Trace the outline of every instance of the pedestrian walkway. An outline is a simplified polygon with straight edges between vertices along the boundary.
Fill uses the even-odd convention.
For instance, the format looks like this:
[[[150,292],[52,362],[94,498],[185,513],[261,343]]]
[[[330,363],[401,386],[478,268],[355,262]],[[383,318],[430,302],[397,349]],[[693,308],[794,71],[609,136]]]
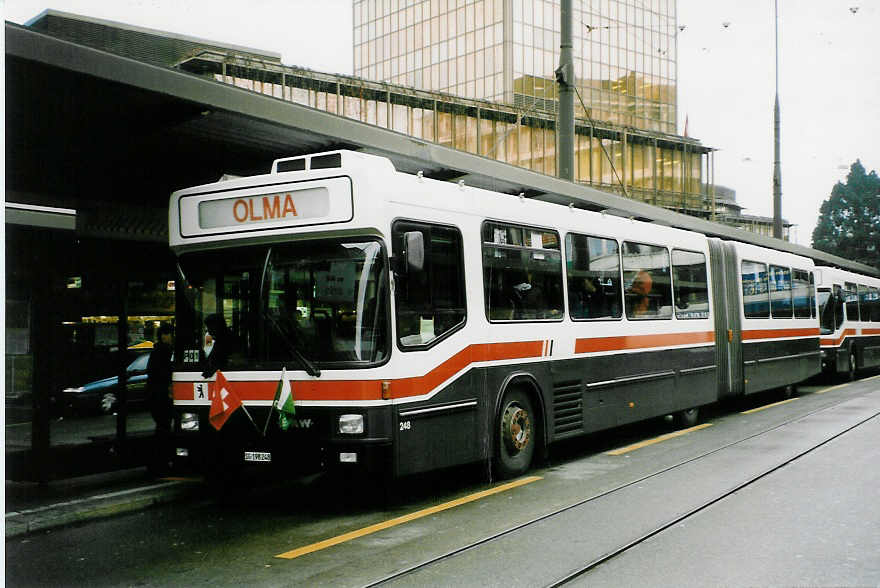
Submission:
[[[5,490],[6,522],[6,539],[58,527],[139,510],[155,505],[198,495],[202,486],[202,479],[198,477],[179,477],[153,478],[145,467],[109,473],[55,481],[43,485],[35,483],[6,481]]]

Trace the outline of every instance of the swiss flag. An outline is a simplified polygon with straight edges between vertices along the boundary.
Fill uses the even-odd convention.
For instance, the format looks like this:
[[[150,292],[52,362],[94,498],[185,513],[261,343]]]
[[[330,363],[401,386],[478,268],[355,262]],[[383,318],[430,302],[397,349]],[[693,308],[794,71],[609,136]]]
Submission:
[[[209,422],[219,431],[234,411],[243,405],[238,397],[231,389],[228,382],[223,374],[218,370],[212,390],[211,405],[209,413]]]

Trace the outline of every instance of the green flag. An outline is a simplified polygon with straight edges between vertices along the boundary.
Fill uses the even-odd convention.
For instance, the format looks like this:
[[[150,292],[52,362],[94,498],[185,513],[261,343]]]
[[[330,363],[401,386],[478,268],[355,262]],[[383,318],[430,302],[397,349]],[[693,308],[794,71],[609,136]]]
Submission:
[[[279,425],[282,430],[286,431],[291,425],[292,418],[295,414],[295,405],[290,382],[287,378],[286,371],[283,367],[281,379],[278,384],[275,395],[276,399],[275,407],[279,410]]]

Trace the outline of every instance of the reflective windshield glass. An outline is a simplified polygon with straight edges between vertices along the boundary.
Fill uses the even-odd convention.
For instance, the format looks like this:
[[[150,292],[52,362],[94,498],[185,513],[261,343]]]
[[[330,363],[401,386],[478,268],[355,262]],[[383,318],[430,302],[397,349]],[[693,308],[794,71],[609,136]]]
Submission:
[[[381,244],[375,241],[357,242],[318,241],[280,244],[184,254],[180,259],[182,289],[178,301],[177,346],[183,369],[209,368],[232,369],[304,369],[312,373],[317,369],[315,364],[356,364],[361,366],[383,361],[387,354],[387,273]]]
[[[380,262],[381,247],[378,242],[343,243],[275,246],[271,253],[266,277],[267,303],[266,351],[268,359],[282,361],[287,355],[291,344],[313,362],[375,362],[384,359],[386,351],[386,322],[384,289],[380,286],[384,281],[384,264]]]
[[[829,289],[818,289],[818,299],[820,318],[820,334],[829,334],[833,333],[836,327],[836,311],[835,313],[836,302]]]

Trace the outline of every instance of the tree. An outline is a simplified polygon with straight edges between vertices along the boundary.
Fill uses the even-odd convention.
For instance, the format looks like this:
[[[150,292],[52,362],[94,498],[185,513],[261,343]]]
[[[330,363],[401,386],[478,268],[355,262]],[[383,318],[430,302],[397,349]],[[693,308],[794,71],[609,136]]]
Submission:
[[[868,175],[858,159],[851,167],[846,179],[846,184],[839,182],[833,187],[830,197],[822,203],[817,225],[812,234],[812,244],[813,248],[880,269],[880,178],[873,169]]]

